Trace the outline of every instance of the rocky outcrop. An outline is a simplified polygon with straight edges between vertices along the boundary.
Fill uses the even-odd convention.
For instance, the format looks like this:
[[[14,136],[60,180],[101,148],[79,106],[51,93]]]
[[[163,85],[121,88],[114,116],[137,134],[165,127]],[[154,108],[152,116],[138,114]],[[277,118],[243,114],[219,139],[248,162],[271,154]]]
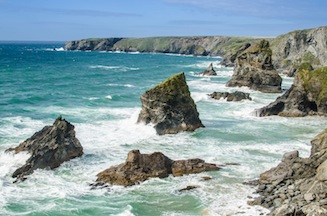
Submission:
[[[293,84],[290,89],[286,91],[283,95],[279,97],[273,102],[267,106],[255,111],[258,116],[263,116],[276,115],[292,117],[300,117],[308,115],[319,114],[327,114],[327,67],[323,67],[312,71],[307,70],[303,70],[298,73],[295,78]]]
[[[210,97],[214,99],[219,100],[222,98],[227,100],[228,102],[233,101],[250,100],[252,100],[249,93],[239,92],[241,91],[236,91],[231,93],[227,92],[214,92],[211,94],[209,94]]]
[[[155,177],[163,178],[167,177],[171,174],[174,176],[181,176],[187,174],[203,172],[208,171],[218,170],[220,168],[213,164],[205,163],[203,160],[199,159],[182,160],[174,161],[167,157],[163,154],[159,152],[155,152],[151,154],[141,154],[139,150],[133,150],[128,153],[126,162],[119,165],[111,167],[101,172],[97,176],[97,182],[106,183],[115,185],[130,186],[144,181],[150,178],[157,178]]]
[[[26,162],[26,164],[19,168],[13,173],[12,177],[16,177],[19,179],[23,179],[24,176],[31,174],[34,170],[39,169],[44,169],[46,168],[53,169],[59,166],[64,162],[79,156],[83,155],[83,149],[79,141],[75,136],[74,126],[60,116],[55,121],[53,125],[44,127],[41,131],[37,132],[30,138],[26,140],[15,148],[11,148],[6,151],[13,151],[16,153],[23,151],[27,151],[32,155]]]
[[[153,124],[156,130],[159,135],[168,134],[174,134],[183,131],[193,131],[198,128],[204,126],[199,118],[199,114],[197,111],[196,106],[192,98],[191,98],[184,73],[179,73],[169,78],[151,89],[146,91],[140,98],[142,103],[142,109],[138,118],[138,123]]]
[[[251,46],[237,56],[236,62],[236,66],[233,74],[232,79],[227,82],[227,87],[237,87],[246,86],[252,89],[267,93],[276,93],[281,92],[281,84],[282,80],[278,73],[274,68],[271,61],[271,57],[272,53],[269,47],[269,41],[263,40],[258,43]]]
[[[306,62],[305,62],[303,63],[302,63],[298,66],[292,66],[289,71],[288,70],[287,76],[291,77],[295,77],[296,74],[300,71],[305,70],[310,71],[314,70],[314,69],[310,63]]]
[[[199,75],[204,76],[217,76],[217,74],[215,70],[213,68],[213,64],[211,63],[205,71],[199,73]]]
[[[271,42],[271,47],[273,54],[273,63],[276,69],[281,70],[288,70],[293,67],[296,67],[302,63],[307,62],[316,67],[322,66],[326,66],[327,64],[326,46],[327,42],[327,26],[322,27],[303,30],[294,31],[277,37]]]
[[[115,44],[123,38],[108,38],[106,39],[86,39],[75,41],[70,41],[65,44],[64,47],[65,50],[70,50],[89,51],[111,51],[114,45]]]
[[[227,53],[224,54],[222,59],[221,64],[222,65],[226,67],[233,67],[235,66],[235,62],[238,55],[239,55],[244,51],[251,46],[251,44],[246,42],[238,48],[228,50]]]
[[[257,191],[261,196],[248,203],[250,204],[257,204],[265,207],[271,209],[270,215],[327,215],[327,133],[327,129],[311,141],[312,146],[310,158],[300,158],[298,151],[289,152],[284,155],[281,163],[277,166],[265,172],[260,175],[259,184]]]

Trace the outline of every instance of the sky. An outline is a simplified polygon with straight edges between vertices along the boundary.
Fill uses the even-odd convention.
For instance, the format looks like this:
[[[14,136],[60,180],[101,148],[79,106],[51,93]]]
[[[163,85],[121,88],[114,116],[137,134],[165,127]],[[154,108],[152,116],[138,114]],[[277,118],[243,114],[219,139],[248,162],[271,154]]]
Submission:
[[[163,36],[275,36],[295,30],[317,27],[327,25],[327,0],[0,0],[0,40],[63,41],[76,40],[86,38],[117,37],[140,37]]]

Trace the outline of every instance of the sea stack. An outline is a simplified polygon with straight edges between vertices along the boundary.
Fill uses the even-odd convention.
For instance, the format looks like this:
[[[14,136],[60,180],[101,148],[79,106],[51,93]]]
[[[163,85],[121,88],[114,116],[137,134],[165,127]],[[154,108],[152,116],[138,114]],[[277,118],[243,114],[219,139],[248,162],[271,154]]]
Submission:
[[[279,97],[273,102],[267,106],[260,109],[256,111],[258,116],[265,116],[276,115],[290,117],[300,117],[308,115],[321,114],[327,114],[327,67],[322,67],[312,71],[308,69],[303,69],[297,73],[293,84],[290,89],[286,91],[283,95]]]
[[[27,175],[31,174],[34,170],[39,169],[53,169],[59,166],[64,162],[79,156],[83,155],[83,149],[79,141],[75,136],[74,126],[60,116],[55,120],[52,126],[45,126],[41,131],[37,132],[30,138],[26,140],[15,148],[11,148],[6,151],[13,151],[16,153],[23,151],[27,151],[32,155],[26,162],[26,164],[19,168],[13,173],[12,177],[22,179]]]
[[[199,73],[199,75],[206,76],[217,76],[217,74],[215,70],[213,69],[213,65],[211,62],[210,64],[206,70],[202,72]]]
[[[176,161],[172,160],[160,152],[155,152],[151,154],[141,154],[139,150],[131,150],[128,154],[126,162],[116,166],[111,167],[97,174],[97,181],[99,185],[107,183],[109,184],[127,186],[131,186],[144,181],[150,178],[163,178],[167,177],[171,174],[174,176],[180,176],[193,173],[199,173],[201,172],[218,170],[220,169],[217,165],[206,162],[200,159],[178,160]]]
[[[148,124],[150,123],[154,124],[157,134],[161,135],[166,134],[175,134],[181,131],[193,131],[196,129],[204,126],[199,118],[199,114],[196,107],[195,101],[191,98],[189,89],[187,85],[184,73],[181,73],[174,75],[151,89],[146,91],[140,98],[142,103],[142,109],[136,122]]]
[[[227,84],[228,87],[237,87],[246,86],[254,90],[257,90],[266,93],[277,93],[281,92],[281,87],[282,79],[274,68],[271,57],[273,53],[269,47],[269,43],[267,40],[263,40],[258,43],[252,45],[246,49],[241,53],[237,57],[235,63],[236,64],[232,78]]]

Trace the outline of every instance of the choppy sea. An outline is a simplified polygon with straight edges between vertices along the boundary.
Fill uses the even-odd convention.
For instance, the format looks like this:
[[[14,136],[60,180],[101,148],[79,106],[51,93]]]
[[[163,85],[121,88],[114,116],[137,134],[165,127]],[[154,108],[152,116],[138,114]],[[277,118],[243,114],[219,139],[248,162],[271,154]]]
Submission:
[[[162,215],[166,216],[203,215],[258,215],[269,212],[262,207],[246,205],[250,197],[255,197],[255,189],[241,183],[257,178],[264,171],[278,164],[283,154],[288,151],[299,150],[302,157],[308,157],[310,150],[310,140],[326,127],[326,119],[319,117],[289,118],[273,116],[261,118],[254,115],[253,111],[274,101],[280,94],[262,93],[245,88],[228,88],[224,85],[232,76],[232,68],[223,68],[218,65],[220,58],[186,56],[165,54],[139,53],[83,52],[63,51],[63,43],[21,43],[1,42],[0,47],[0,215],[130,215],[151,216]],[[140,94],[178,72],[185,72],[187,82],[205,128],[201,128],[193,132],[185,132],[174,135],[157,136],[152,126],[135,124],[141,108]],[[222,164],[231,162],[241,164],[237,166],[228,166],[219,171],[161,179],[155,178],[131,187],[112,186],[102,189],[91,190],[90,184],[96,180],[96,174],[109,167],[124,162],[128,152],[133,149],[138,149],[143,153],[162,152],[172,159],[186,159],[198,157],[212,163]],[[6,149],[17,145],[47,125],[51,125],[60,114],[75,126],[76,135],[84,148],[84,155],[68,162],[53,170],[36,170],[25,182],[15,183],[11,175],[13,171],[22,165],[29,156],[25,153],[16,154],[5,153]],[[211,99],[206,95],[215,91],[234,91],[239,90],[249,93],[253,101],[232,102]],[[196,74],[202,71],[212,62],[218,73],[218,77],[201,77]],[[294,81],[290,78],[283,77],[283,89],[288,89]],[[178,190],[190,185],[195,185],[200,187],[190,191],[178,192]],[[202,181],[203,176],[213,177],[208,181]]]

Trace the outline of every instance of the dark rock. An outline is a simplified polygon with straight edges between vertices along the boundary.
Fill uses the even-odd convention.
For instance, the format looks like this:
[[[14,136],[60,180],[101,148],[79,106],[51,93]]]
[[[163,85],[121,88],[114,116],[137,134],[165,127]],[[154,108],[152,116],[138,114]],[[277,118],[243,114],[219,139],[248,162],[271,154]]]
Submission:
[[[79,141],[75,136],[74,126],[60,116],[56,120],[52,126],[48,126],[44,127],[41,131],[37,132],[30,138],[26,140],[17,147],[8,149],[7,151],[13,151],[16,153],[23,151],[28,151],[32,156],[27,160],[25,165],[19,168],[13,173],[12,177],[21,179],[25,176],[30,174],[36,169],[44,169],[46,168],[53,169],[59,166],[64,162],[79,156],[83,155],[83,149]]]
[[[178,190],[179,192],[192,190],[200,187],[198,186],[188,186],[184,188]]]
[[[200,178],[202,178],[202,180],[207,181],[212,179],[212,177],[208,176],[204,176]]]
[[[252,89],[267,93],[277,93],[281,92],[281,84],[282,80],[278,73],[274,68],[272,64],[271,59],[272,53],[269,47],[269,41],[263,40],[258,43],[251,46],[237,56],[237,58],[235,62],[236,64],[232,78],[232,79],[227,82],[227,87],[237,87],[246,86]]]
[[[205,163],[203,160],[197,159],[174,161],[167,157],[163,153],[157,152],[150,154],[141,154],[138,150],[134,150],[129,152],[126,162],[117,166],[111,167],[101,172],[97,176],[97,182],[104,182],[110,184],[118,185],[129,186],[142,182],[148,179],[157,177],[162,178],[166,177],[170,174],[173,174],[175,176],[180,176],[186,174],[203,172],[205,171],[218,170],[219,168],[212,164]]]
[[[137,122],[147,124],[151,123],[155,125],[154,127],[159,135],[168,134],[174,134],[183,131],[193,131],[198,128],[204,126],[199,118],[199,113],[198,113],[194,102],[190,95],[190,92],[186,83],[186,79],[184,73],[180,73],[173,76],[144,93],[140,98],[142,102],[142,109],[139,115]]]
[[[299,71],[297,75],[294,80],[294,82],[290,89],[286,91],[283,95],[279,97],[273,102],[267,106],[260,109],[256,111],[258,116],[262,116],[277,115],[291,117],[300,117],[308,115],[319,114],[323,115],[327,113],[327,74],[327,67],[323,67],[312,71],[305,70]]]
[[[178,160],[173,162],[172,165],[172,174],[175,176],[181,176],[187,174],[198,173],[208,171],[212,171],[217,170],[220,168],[216,166],[218,165],[212,164],[206,163],[206,162],[200,159],[196,158],[197,159],[182,160]]]
[[[217,74],[215,70],[213,68],[213,64],[211,63],[205,71],[199,73],[199,75],[206,76],[217,76]]]
[[[226,99],[227,97],[227,101],[235,101],[248,100],[252,100],[252,98],[248,95],[250,95],[249,93],[239,92],[241,91],[236,91],[232,93],[226,92],[214,92],[211,94],[209,94],[210,97],[216,99],[216,100],[220,100],[221,98]]]

